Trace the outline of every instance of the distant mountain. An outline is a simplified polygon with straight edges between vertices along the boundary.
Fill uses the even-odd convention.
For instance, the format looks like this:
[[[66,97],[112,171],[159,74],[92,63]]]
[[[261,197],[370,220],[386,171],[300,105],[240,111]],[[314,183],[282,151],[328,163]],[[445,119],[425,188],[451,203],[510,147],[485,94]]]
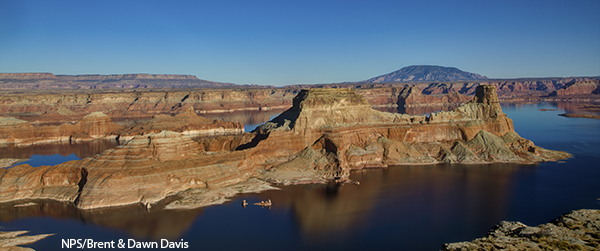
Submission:
[[[195,76],[191,75],[161,74],[130,74],[108,75],[55,75],[51,73],[0,73],[0,89],[126,89],[149,88],[209,88],[232,87],[237,85],[230,83],[226,83],[216,82],[199,79]]]
[[[413,82],[436,81],[448,81],[471,80],[478,80],[487,79],[487,77],[478,74],[466,72],[453,67],[448,67],[424,65],[415,65],[406,67],[394,72],[369,79],[363,82],[370,83],[381,83],[404,82]]]

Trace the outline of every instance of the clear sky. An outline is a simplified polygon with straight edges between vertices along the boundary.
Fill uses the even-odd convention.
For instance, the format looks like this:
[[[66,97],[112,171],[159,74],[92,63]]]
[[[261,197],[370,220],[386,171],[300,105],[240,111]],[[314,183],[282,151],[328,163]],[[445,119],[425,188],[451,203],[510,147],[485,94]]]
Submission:
[[[234,1],[110,1],[52,1],[0,0],[0,72],[50,72],[56,74],[107,74],[142,73],[191,74],[206,80],[244,84],[287,85],[359,81],[391,72],[410,65],[437,65],[453,67],[494,78],[590,76],[600,76],[600,0],[546,0],[490,1],[486,0],[428,1],[325,1],[246,0]]]

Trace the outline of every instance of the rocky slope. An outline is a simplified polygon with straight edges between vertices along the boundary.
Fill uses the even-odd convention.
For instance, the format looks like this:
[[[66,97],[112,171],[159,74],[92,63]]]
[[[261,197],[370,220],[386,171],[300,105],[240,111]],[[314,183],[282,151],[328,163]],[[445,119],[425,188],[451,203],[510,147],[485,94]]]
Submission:
[[[433,113],[425,116],[386,113],[372,110],[366,99],[349,89],[321,89],[303,90],[293,99],[293,107],[251,133],[217,137],[197,142],[185,134],[171,131],[153,132],[132,137],[122,145],[90,158],[68,162],[52,167],[34,168],[24,165],[4,170],[0,180],[0,202],[38,198],[72,201],[80,208],[85,209],[120,206],[139,203],[149,205],[174,195],[185,197],[173,203],[181,207],[203,206],[206,201],[184,198],[198,193],[188,192],[195,190],[201,191],[221,188],[239,183],[254,177],[273,183],[347,182],[350,170],[403,164],[442,163],[476,163],[509,162],[528,163],[554,160],[569,157],[567,153],[548,150],[536,146],[530,141],[519,137],[514,131],[511,120],[502,112],[494,86],[479,86],[473,100],[453,111]],[[40,174],[37,170],[48,169]]]
[[[571,211],[548,223],[533,227],[524,224],[520,222],[511,222],[503,221],[490,230],[486,236],[469,242],[464,242],[445,244],[441,250],[469,250],[596,250],[600,249],[600,210],[581,209],[581,210]]]
[[[443,81],[473,80],[487,79],[488,78],[474,73],[465,72],[453,67],[448,67],[425,65],[415,65],[406,67],[400,69],[400,70],[363,81],[369,83],[383,83],[406,82]]]

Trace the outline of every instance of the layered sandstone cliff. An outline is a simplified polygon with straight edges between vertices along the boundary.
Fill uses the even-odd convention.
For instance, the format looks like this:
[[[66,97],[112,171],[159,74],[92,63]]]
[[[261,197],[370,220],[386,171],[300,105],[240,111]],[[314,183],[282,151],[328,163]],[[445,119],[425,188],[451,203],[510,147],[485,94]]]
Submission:
[[[352,169],[404,164],[441,163],[475,163],[508,162],[528,163],[555,160],[568,157],[567,153],[547,150],[536,146],[530,141],[519,137],[514,131],[511,120],[502,112],[494,86],[479,86],[472,101],[452,111],[433,113],[426,116],[387,113],[373,110],[365,98],[348,89],[319,89],[303,90],[294,98],[292,107],[271,121],[259,127],[252,133],[206,139],[196,142],[185,134],[171,131],[153,132],[133,137],[117,148],[107,150],[96,156],[51,167],[57,173],[69,173],[73,175],[54,176],[51,183],[41,183],[37,172],[15,172],[29,169],[23,166],[7,169],[3,177],[21,177],[0,180],[0,201],[47,197],[51,199],[72,200],[81,209],[118,206],[138,203],[149,205],[173,195],[182,195],[181,191],[214,189],[236,184],[255,177],[274,183],[288,184],[313,182],[346,181]],[[205,204],[192,205],[194,200],[183,199],[173,203],[185,207],[201,206]],[[38,189],[45,189],[61,195],[40,193]],[[190,206],[184,201],[192,201]]]
[[[560,97],[576,95],[585,95],[600,94],[600,80],[587,80],[585,81],[573,81],[567,84],[561,88],[549,94],[549,96],[555,96]]]
[[[598,78],[566,78],[468,81],[456,82],[364,84],[352,83],[297,86],[290,86],[283,88],[237,88],[218,89],[214,88],[172,89],[146,89],[139,91],[142,85],[134,84],[131,81],[189,81],[187,75],[168,80],[160,79],[161,75],[152,75],[146,76],[142,74],[113,75],[109,77],[122,80],[101,80],[111,85],[130,81],[130,84],[122,85],[119,89],[99,87],[92,89],[82,86],[75,90],[58,90],[60,83],[55,83],[50,78],[61,78],[51,74],[34,74],[30,77],[45,82],[39,83],[40,87],[53,89],[41,91],[13,91],[1,90],[6,84],[0,78],[0,114],[6,117],[13,117],[31,122],[43,124],[57,124],[76,121],[92,112],[101,112],[108,115],[116,121],[135,118],[150,118],[157,114],[171,115],[180,113],[192,106],[198,113],[223,113],[237,111],[280,109],[291,108],[293,97],[303,88],[354,88],[357,93],[365,97],[372,107],[381,107],[407,114],[420,114],[442,110],[451,110],[456,108],[456,104],[464,102],[468,96],[474,95],[477,87],[482,84],[495,85],[498,93],[503,100],[513,102],[565,100],[597,101],[599,96],[592,90],[590,95],[546,96],[564,87],[572,89],[578,85],[569,88],[569,83],[598,83]],[[75,79],[109,78],[103,75],[70,76]],[[85,83],[91,83],[98,80],[76,80]]]
[[[397,103],[400,113],[419,114],[415,112],[408,112],[412,110],[418,110],[414,108],[430,108],[427,110],[436,111],[445,111],[452,110],[472,99],[470,96],[460,94],[457,92],[451,92],[442,96],[436,95],[424,95],[420,88],[416,87],[405,87],[400,92]]]
[[[182,113],[191,107],[199,114],[252,110],[260,110],[280,108],[289,108],[293,97],[297,94],[298,90],[284,89],[198,89],[191,91],[180,90],[170,91],[124,92],[63,93],[59,94],[45,93],[38,94],[32,93],[13,93],[9,95],[0,95],[0,115],[8,117],[13,117],[35,123],[44,124],[69,122],[80,119],[91,112],[101,112],[116,120],[120,120],[136,118],[150,118],[155,115],[160,114],[170,115]]]
[[[115,124],[109,116],[100,112],[93,112],[85,116],[75,124],[65,123],[57,126],[49,125],[35,125],[26,121],[10,117],[0,117],[0,145],[14,145],[21,146],[46,143],[87,141],[101,139],[118,139],[123,142],[132,138],[137,135],[143,135],[151,133],[157,133],[165,130],[169,130],[184,134],[192,137],[210,135],[208,136],[244,133],[244,129],[243,124],[209,119],[197,115],[191,106],[187,111],[174,116],[164,115],[158,115],[146,122],[139,122],[129,126],[123,126]]]
[[[116,135],[111,136],[112,132],[121,129],[122,127],[113,123],[109,116],[99,112],[95,112],[87,115],[75,124],[66,123],[58,126],[46,125],[48,126],[35,126],[26,121],[8,117],[0,117],[0,145],[5,144],[13,144],[24,145],[44,143],[80,141],[99,139],[115,138]]]
[[[288,132],[298,138],[303,138],[303,149],[291,160],[281,165],[282,169],[290,167],[293,171],[299,166],[307,166],[311,169],[322,170],[325,177],[338,177],[343,179],[349,175],[349,170],[370,167],[384,167],[388,165],[426,163],[454,162],[469,163],[502,162],[531,162],[557,159],[568,156],[563,153],[546,150],[535,146],[532,142],[519,137],[514,131],[511,120],[502,112],[494,86],[479,86],[474,100],[452,111],[433,113],[426,116],[417,116],[379,112],[371,109],[365,99],[349,90],[309,90],[301,92],[294,101],[294,107],[267,123],[257,128],[259,134],[268,135],[266,142],[272,137],[280,137],[281,132]],[[270,172],[265,177],[276,179]]]

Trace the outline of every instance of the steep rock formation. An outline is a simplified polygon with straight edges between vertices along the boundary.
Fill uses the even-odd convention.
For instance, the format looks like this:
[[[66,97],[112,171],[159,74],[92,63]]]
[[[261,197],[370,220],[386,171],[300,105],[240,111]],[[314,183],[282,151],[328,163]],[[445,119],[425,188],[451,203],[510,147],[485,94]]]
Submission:
[[[386,113],[372,110],[364,98],[347,89],[314,89],[302,91],[294,100],[294,106],[271,121],[257,128],[257,133],[273,144],[278,143],[279,152],[284,145],[290,152],[302,150],[282,165],[274,165],[273,171],[262,175],[268,179],[275,179],[277,170],[289,169],[294,172],[305,170],[320,170],[325,178],[337,177],[343,179],[349,175],[349,170],[370,167],[384,167],[391,164],[454,162],[473,163],[496,162],[528,162],[559,159],[566,157],[566,153],[550,151],[534,146],[532,142],[521,138],[515,132],[510,119],[502,112],[494,86],[478,86],[475,98],[469,103],[459,107],[455,111],[434,113],[427,116],[416,116]],[[292,140],[286,135],[294,135]]]
[[[96,156],[77,161],[71,161],[52,167],[57,170],[75,170],[81,174],[78,197],[74,201],[79,208],[86,209],[117,206],[139,203],[148,205],[190,189],[196,190],[219,188],[243,182],[251,177],[257,177],[270,182],[287,184],[334,181],[342,182],[347,180],[350,170],[371,167],[384,167],[388,165],[453,162],[472,163],[511,162],[526,163],[555,160],[568,157],[568,153],[545,150],[518,136],[514,131],[511,120],[502,112],[494,86],[478,86],[474,100],[452,111],[435,113],[425,116],[386,113],[373,110],[365,98],[348,89],[321,89],[303,90],[294,98],[292,107],[271,121],[257,128],[253,133],[218,137],[198,143],[181,133],[166,131],[135,136],[125,144]],[[24,182],[34,182],[22,191],[31,191],[38,188],[39,174],[32,173],[20,175]],[[12,197],[8,196],[0,201],[31,198],[30,193],[23,192]],[[0,189],[17,185],[20,180],[1,180]],[[53,183],[46,185],[46,189],[66,190]],[[11,167],[3,174],[16,176]],[[184,194],[191,195],[200,193],[189,192]]]

